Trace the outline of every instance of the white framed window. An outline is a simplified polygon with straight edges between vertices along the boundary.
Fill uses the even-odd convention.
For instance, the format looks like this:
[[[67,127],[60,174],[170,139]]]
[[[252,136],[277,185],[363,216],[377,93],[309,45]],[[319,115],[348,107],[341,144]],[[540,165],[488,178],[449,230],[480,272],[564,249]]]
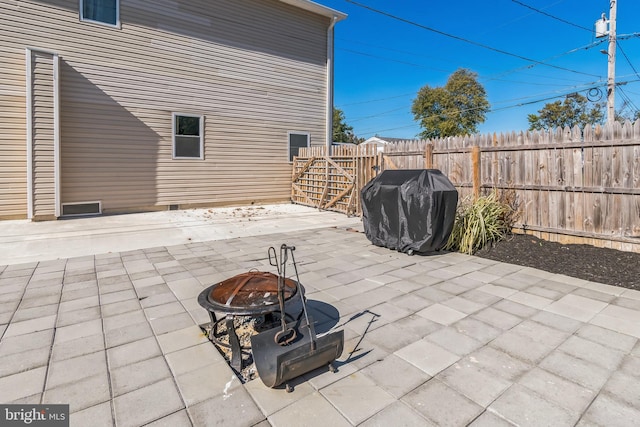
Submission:
[[[119,11],[120,1],[118,0],[79,0],[80,4],[79,8],[80,10],[80,20],[110,25],[111,26],[119,27],[120,25]]]
[[[173,113],[172,118],[172,133],[173,159],[204,159],[204,146],[203,142],[204,126],[204,116],[191,114]]]
[[[294,156],[298,156],[300,148],[309,147],[310,137],[310,132],[305,132],[289,131],[288,134],[288,154],[289,162],[292,162]]]

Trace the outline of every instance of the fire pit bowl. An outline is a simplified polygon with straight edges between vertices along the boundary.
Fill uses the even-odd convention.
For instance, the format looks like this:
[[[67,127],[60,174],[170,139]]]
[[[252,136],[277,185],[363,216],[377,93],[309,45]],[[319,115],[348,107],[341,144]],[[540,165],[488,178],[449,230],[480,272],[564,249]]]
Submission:
[[[278,276],[269,272],[249,271],[224,280],[208,287],[201,292],[198,297],[198,304],[207,310],[211,319],[211,329],[209,333],[209,339],[219,345],[231,347],[231,358],[230,365],[239,372],[242,368],[241,345],[235,330],[234,321],[235,316],[254,317],[264,316],[272,321],[273,314],[278,313],[282,316],[294,319],[300,315],[294,316],[286,313],[280,313],[280,306],[278,300]],[[292,279],[284,278],[284,295],[285,307],[300,307],[300,302],[304,295],[304,287]],[[226,330],[229,340],[229,344],[223,344],[218,338],[218,323],[226,321]]]
[[[269,272],[251,271],[253,272],[242,273],[210,286],[199,294],[198,303],[209,312],[213,311],[242,316],[256,316],[279,311],[277,294],[278,284],[278,276]],[[299,300],[300,296],[297,291],[296,281],[289,279],[284,279],[284,296],[286,302]]]

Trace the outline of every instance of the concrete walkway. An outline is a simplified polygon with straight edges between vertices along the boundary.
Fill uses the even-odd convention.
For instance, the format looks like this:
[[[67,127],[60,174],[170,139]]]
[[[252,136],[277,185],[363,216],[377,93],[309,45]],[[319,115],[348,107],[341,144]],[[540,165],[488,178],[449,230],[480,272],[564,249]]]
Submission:
[[[0,403],[69,403],[72,426],[229,426],[474,425],[631,426],[640,422],[640,292],[454,253],[412,257],[372,245],[361,232],[358,219],[307,209],[286,213],[275,208],[249,231],[248,216],[220,221],[207,223],[204,211],[179,213],[197,216],[198,226],[175,233],[160,216],[150,229],[137,230],[128,216],[118,217],[111,234],[103,225],[107,217],[45,224],[17,224],[24,229],[64,226],[41,236],[36,232],[20,237],[13,227],[0,224],[1,244],[17,249],[6,255],[0,267]],[[269,271],[266,248],[283,243],[295,244],[301,277],[319,330],[344,329],[346,343],[335,374],[320,368],[293,382],[295,392],[266,388],[258,378],[243,385],[197,326],[208,321],[207,313],[196,303],[196,297],[206,286],[252,268]],[[127,246],[138,231],[145,240],[135,249]]]
[[[134,250],[162,246],[168,246],[267,234],[311,229],[319,227],[338,226],[361,223],[358,219],[331,212],[322,212],[299,205],[281,204],[277,205],[249,206],[208,209],[195,209],[175,211],[165,211],[36,222],[24,220],[0,221],[0,265],[30,262]]]

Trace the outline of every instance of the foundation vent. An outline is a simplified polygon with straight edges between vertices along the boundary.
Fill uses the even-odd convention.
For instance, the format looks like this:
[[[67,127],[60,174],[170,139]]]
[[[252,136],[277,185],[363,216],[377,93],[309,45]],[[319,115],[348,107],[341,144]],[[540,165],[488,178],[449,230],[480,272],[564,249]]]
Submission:
[[[66,203],[62,204],[62,216],[79,216],[98,215],[102,213],[101,204],[100,200],[95,202],[88,202],[70,203]]]

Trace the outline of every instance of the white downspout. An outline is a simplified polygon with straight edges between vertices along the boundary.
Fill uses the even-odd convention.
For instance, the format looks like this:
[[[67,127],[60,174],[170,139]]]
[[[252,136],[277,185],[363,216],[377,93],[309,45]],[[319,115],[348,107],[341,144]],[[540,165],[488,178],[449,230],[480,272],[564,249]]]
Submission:
[[[54,119],[54,142],[54,187],[55,185],[54,201],[55,205],[54,212],[56,219],[61,216],[61,154],[60,131],[60,61],[59,56],[57,53],[53,55],[53,87]]]
[[[334,27],[338,19],[338,17],[334,15],[328,28],[327,33],[327,76],[326,81],[327,85],[326,90],[326,140],[327,154],[331,155],[333,127],[332,123],[333,119],[333,101],[334,93],[333,89],[334,83],[334,71],[333,67],[334,55]]]

